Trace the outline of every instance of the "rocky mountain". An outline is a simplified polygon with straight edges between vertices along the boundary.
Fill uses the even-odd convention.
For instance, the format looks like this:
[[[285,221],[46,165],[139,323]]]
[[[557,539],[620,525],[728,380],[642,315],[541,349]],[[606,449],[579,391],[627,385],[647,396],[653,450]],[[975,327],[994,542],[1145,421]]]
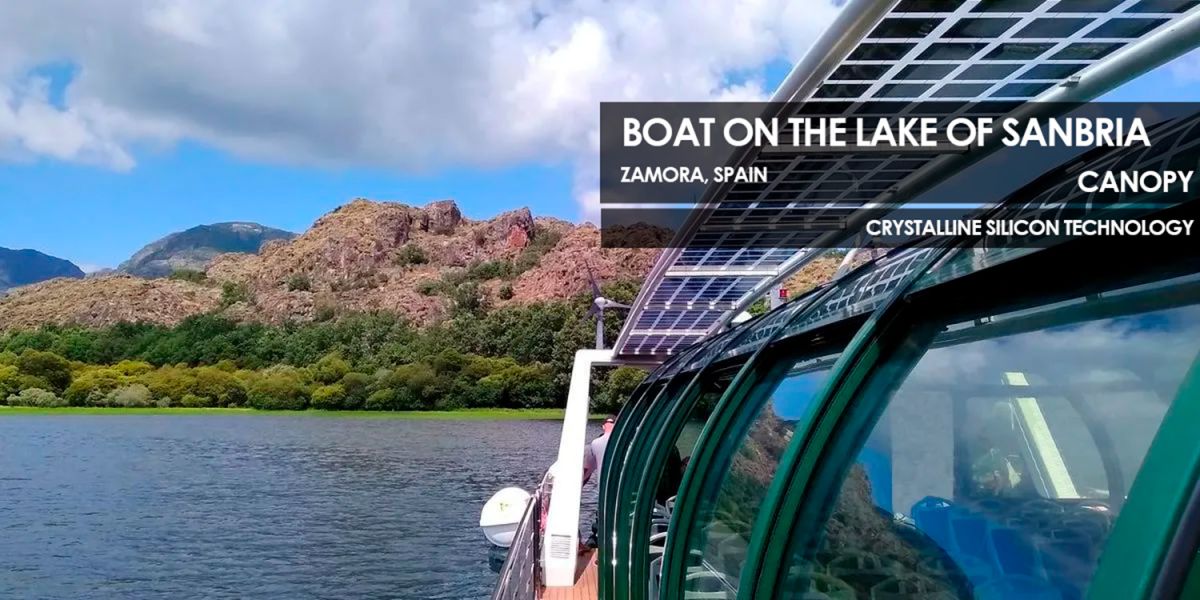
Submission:
[[[422,207],[357,199],[318,219],[309,230],[294,238],[284,237],[263,242],[257,253],[223,253],[208,261],[203,278],[191,280],[148,279],[122,274],[71,281],[46,282],[18,289],[0,301],[0,329],[32,326],[44,323],[80,323],[97,327],[129,319],[172,324],[190,315],[215,311],[240,320],[275,322],[314,320],[342,312],[379,310],[400,313],[419,323],[430,323],[447,315],[456,302],[475,299],[491,307],[569,298],[588,290],[587,265],[600,281],[639,280],[651,269],[657,250],[600,249],[598,228],[547,218],[535,218],[528,209],[514,210],[486,220],[467,220],[453,201],[433,202]],[[141,252],[122,267],[138,273],[137,265],[194,265],[154,257],[168,256],[167,247],[187,247],[167,237]]]
[[[0,293],[10,288],[39,282],[59,277],[76,278],[83,278],[85,274],[79,267],[67,260],[47,255],[38,251],[26,249],[17,250],[0,248]]]
[[[144,247],[119,266],[118,271],[143,277],[164,277],[179,269],[203,270],[214,257],[226,253],[257,253],[265,242],[282,239],[286,240],[295,237],[294,233],[249,222],[228,222],[199,226],[171,234],[151,243]]]

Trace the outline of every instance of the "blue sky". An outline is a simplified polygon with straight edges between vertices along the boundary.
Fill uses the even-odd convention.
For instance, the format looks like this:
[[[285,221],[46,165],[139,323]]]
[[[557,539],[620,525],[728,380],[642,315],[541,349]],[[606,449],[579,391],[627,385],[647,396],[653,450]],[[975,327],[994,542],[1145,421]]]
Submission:
[[[573,196],[573,164],[569,161],[536,160],[494,168],[465,166],[407,171],[382,168],[287,166],[240,157],[206,144],[187,141],[164,148],[149,148],[135,154],[136,166],[128,171],[45,158],[0,166],[0,247],[31,248],[71,260],[88,271],[103,267],[115,267],[143,245],[167,234],[201,224],[229,221],[251,221],[300,233],[321,216],[356,196],[418,205],[447,198],[454,199],[468,218],[487,218],[508,210],[529,206],[535,215],[581,221],[581,211]],[[786,77],[791,63],[777,58],[757,69],[732,72],[725,77],[729,86],[752,81],[771,90]],[[69,63],[42,66],[34,71],[50,80],[49,99],[61,109],[64,103],[64,91],[77,70]]]
[[[390,2],[363,2],[364,10],[347,13],[335,1],[280,5],[264,18],[255,9],[221,10],[216,3],[149,3],[115,0],[100,11],[81,3],[79,11],[0,13],[0,247],[37,249],[87,267],[113,267],[154,238],[199,224],[241,219],[301,232],[321,215],[356,196],[418,204],[453,197],[468,217],[481,218],[526,205],[538,215],[580,220],[596,157],[589,143],[600,99],[694,99],[751,97],[771,91],[837,10],[838,2],[812,0],[802,11],[774,8],[741,11],[732,25],[720,10],[702,14],[691,1],[652,3],[636,14],[639,1],[617,6],[569,2],[531,22],[520,11],[471,19],[458,18],[459,6],[415,2],[395,21]],[[1194,100],[1200,96],[1199,60],[1186,67],[1161,68],[1109,95],[1110,100]],[[7,152],[6,126],[16,131],[17,154]],[[108,41],[85,34],[98,26],[112,30]],[[328,36],[328,26],[356,32],[355,36]]]
[[[502,169],[458,168],[425,175],[405,175],[382,170],[285,167],[234,158],[226,152],[188,142],[174,149],[139,157],[139,165],[129,173],[44,159],[31,164],[0,167],[0,246],[35,249],[89,266],[115,266],[145,244],[165,234],[201,224],[226,221],[251,221],[294,231],[304,231],[314,220],[352,198],[361,197],[418,204],[442,198],[454,198],[469,218],[484,218],[519,206],[528,206],[537,214],[575,220],[579,212],[571,196],[571,173],[569,165],[528,164]]]

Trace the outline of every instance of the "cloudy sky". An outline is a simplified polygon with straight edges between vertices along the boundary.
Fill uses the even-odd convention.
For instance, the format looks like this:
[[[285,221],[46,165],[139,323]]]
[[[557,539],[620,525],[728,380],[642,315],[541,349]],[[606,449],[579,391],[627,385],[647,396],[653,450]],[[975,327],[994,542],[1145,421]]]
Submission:
[[[298,231],[353,195],[418,203],[454,197],[476,218],[527,204],[536,212],[576,220],[594,217],[598,103],[603,100],[690,100],[767,96],[838,11],[837,0],[631,0],[617,3],[592,0],[437,1],[235,0],[17,0],[0,3],[0,246],[35,248],[85,264],[112,266],[154,237],[196,224],[226,220],[253,220]],[[1200,59],[1186,58],[1126,88],[1122,94],[1159,99],[1193,99],[1200,88]]]

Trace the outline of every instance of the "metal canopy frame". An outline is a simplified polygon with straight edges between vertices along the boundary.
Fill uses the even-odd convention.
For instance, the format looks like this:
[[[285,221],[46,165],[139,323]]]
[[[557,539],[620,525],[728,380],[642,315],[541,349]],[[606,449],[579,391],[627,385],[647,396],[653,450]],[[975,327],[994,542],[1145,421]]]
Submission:
[[[794,69],[772,98],[772,102],[837,103],[939,101],[992,102],[1037,115],[1039,103],[1089,101],[1125,81],[1184,53],[1200,40],[1200,0],[851,0],[833,25]],[[988,149],[952,155],[916,152],[824,153],[775,148],[759,152],[745,148],[729,162],[769,168],[770,184],[728,183],[710,185],[680,232],[652,269],[616,342],[615,357],[665,358],[724,328],[731,318],[819,255],[822,248],[844,240],[775,225],[825,218],[847,219],[852,225],[861,207],[907,201],[983,157]]]

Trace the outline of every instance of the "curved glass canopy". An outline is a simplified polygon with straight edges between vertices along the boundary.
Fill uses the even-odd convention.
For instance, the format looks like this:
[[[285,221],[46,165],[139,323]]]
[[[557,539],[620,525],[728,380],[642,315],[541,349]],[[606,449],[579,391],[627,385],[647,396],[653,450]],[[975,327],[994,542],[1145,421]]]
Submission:
[[[617,424],[622,430],[622,436],[609,446],[616,453],[610,459],[606,450],[605,463],[614,465],[612,471],[616,473],[607,483],[603,501],[604,523],[608,537],[600,541],[600,582],[602,590],[611,589],[620,597],[628,587],[628,563],[621,551],[627,544],[631,515],[631,502],[635,500],[638,490],[632,487],[633,480],[627,475],[641,464],[645,432],[655,427],[661,419],[662,407],[676,397],[687,385],[693,374],[683,370],[691,358],[703,348],[698,346],[681,353],[669,365],[655,372],[655,381],[642,398],[637,410],[618,417]]]
[[[924,248],[896,251],[795,302],[701,346],[659,374],[640,397],[643,413],[629,424],[620,478],[606,486],[605,506],[619,507],[613,552],[614,598],[897,597],[975,598],[979,589],[995,597],[1079,598],[1086,592],[1127,499],[1136,494],[1140,467],[1200,348],[1200,281],[1184,277],[1200,272],[1198,250],[1162,242],[1169,258],[1148,269],[1142,260],[1077,267],[1085,257],[1097,257],[1098,244],[1081,241],[1044,251],[1011,253],[996,261],[970,261],[972,248],[953,253]],[[867,543],[849,533],[865,527],[884,542]],[[969,301],[956,302],[962,290],[974,290]],[[1014,275],[1030,287],[1012,286]],[[889,304],[900,293],[911,299]]]
[[[714,418],[709,421],[689,467],[668,538],[670,551],[663,574],[665,590],[682,590],[685,595],[719,594],[736,595],[752,532],[761,507],[784,447],[807,423],[818,405],[819,393],[841,348],[850,340],[868,312],[895,289],[896,281],[908,275],[930,250],[903,251],[854,272],[805,299],[790,310],[781,310],[785,318],[763,321],[762,328],[771,328],[770,339],[759,342],[759,349],[719,403]],[[790,336],[785,343],[771,344],[771,339]],[[806,330],[796,323],[812,324]]]
[[[806,304],[808,300],[801,300],[786,309],[772,313],[712,340],[684,366],[685,372],[695,369],[688,385],[675,397],[668,399],[661,406],[662,418],[643,430],[641,452],[634,471],[626,474],[636,492],[630,495],[631,525],[627,539],[618,532],[617,549],[629,548],[626,560],[630,598],[656,597],[668,527],[684,470],[690,462],[704,425],[712,414],[724,392],[734,384],[750,350],[759,347],[773,335],[789,317]]]
[[[823,453],[808,449],[805,458],[786,462],[790,472],[806,473],[805,461],[814,461],[806,485],[782,493],[776,514],[790,516],[771,538],[786,539],[781,562],[765,562],[758,576],[774,585],[770,598],[802,599],[817,593],[859,598],[931,596],[949,598],[1084,598],[1128,498],[1136,493],[1140,466],[1200,351],[1200,286],[1195,275],[1163,285],[1141,286],[1099,298],[1093,295],[998,314],[994,308],[936,323],[939,333],[919,350],[899,350],[882,360],[860,392],[853,396]]]

